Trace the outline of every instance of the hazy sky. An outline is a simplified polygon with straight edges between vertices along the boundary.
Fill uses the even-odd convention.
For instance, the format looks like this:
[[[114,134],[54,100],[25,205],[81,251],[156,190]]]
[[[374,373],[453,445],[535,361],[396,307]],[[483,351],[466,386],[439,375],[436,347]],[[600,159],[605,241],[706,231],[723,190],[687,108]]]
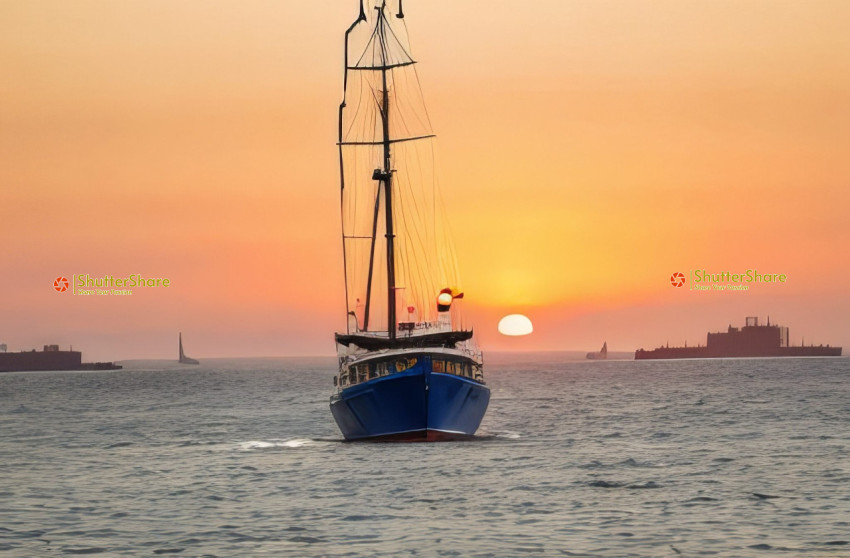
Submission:
[[[754,314],[790,326],[792,340],[849,345],[850,156],[850,3],[843,1],[452,1],[406,0],[405,14],[431,119],[438,136],[438,171],[458,250],[467,312],[485,349],[598,349],[606,339],[612,351],[705,341],[705,335]],[[2,239],[0,340],[16,351],[56,342],[83,350],[86,360],[175,356],[177,332],[183,330],[187,353],[195,357],[332,353],[332,332],[344,326],[335,115],[341,96],[343,32],[358,14],[358,0],[290,1],[2,1],[0,7],[0,233]],[[670,273],[694,269],[788,274],[786,284],[756,285],[746,292],[698,292],[670,286]],[[74,274],[168,277],[168,289],[136,289],[132,296],[77,296],[53,290],[53,279]],[[499,317],[520,311],[535,322],[535,334],[511,340],[495,331]]]

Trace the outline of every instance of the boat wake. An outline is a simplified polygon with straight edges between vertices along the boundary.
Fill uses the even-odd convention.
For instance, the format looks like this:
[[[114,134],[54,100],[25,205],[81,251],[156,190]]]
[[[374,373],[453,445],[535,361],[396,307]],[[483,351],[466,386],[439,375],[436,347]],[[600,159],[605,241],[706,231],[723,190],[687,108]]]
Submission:
[[[288,448],[292,449],[310,446],[316,446],[329,440],[317,440],[306,438],[294,438],[290,439],[274,439],[266,441],[261,441],[255,440],[238,443],[236,448],[240,451],[251,451],[266,450],[284,448]]]
[[[503,431],[501,432],[494,432],[486,436],[487,437],[493,439],[505,440],[503,439],[513,440],[519,439],[522,437],[519,433],[511,431]]]
[[[521,439],[522,437],[519,433],[508,431],[502,432],[494,432],[477,434],[463,440],[463,442],[487,442],[512,441]]]

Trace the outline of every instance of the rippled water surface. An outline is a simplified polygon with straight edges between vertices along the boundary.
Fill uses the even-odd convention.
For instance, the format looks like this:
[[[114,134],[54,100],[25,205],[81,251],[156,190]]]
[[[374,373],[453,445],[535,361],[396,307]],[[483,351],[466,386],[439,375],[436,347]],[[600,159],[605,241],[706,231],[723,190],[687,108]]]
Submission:
[[[194,368],[149,361],[130,362],[122,372],[0,373],[0,556],[28,557],[78,555],[117,556],[641,556],[850,556],[850,359],[772,359],[586,362],[551,353],[531,355],[488,355],[487,374],[493,397],[477,441],[434,444],[342,443],[327,406],[335,359],[275,359],[209,360]]]

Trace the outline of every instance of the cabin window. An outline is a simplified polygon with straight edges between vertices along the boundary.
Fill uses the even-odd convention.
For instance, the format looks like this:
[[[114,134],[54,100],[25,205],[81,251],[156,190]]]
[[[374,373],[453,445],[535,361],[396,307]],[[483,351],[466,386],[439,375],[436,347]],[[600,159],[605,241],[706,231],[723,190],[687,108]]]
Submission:
[[[378,376],[377,369],[376,367],[369,367],[369,379],[373,379],[377,377]]]
[[[445,370],[445,362],[441,360],[433,360],[432,363],[432,371],[438,373],[443,373]]]
[[[386,376],[388,373],[388,367],[386,362],[381,362],[376,364],[376,371],[378,376]]]
[[[356,375],[358,383],[366,381],[368,373],[368,365],[362,364],[356,365]]]
[[[409,369],[413,367],[417,362],[417,358],[410,358],[406,359],[399,359],[394,362],[395,369],[398,373]]]

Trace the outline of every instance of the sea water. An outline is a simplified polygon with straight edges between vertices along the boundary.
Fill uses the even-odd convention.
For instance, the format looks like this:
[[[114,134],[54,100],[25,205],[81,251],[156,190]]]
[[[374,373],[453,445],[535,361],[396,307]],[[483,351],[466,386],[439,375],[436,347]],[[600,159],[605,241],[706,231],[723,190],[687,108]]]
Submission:
[[[429,444],[343,443],[328,409],[335,363],[333,358],[206,360],[199,367],[147,361],[128,362],[122,371],[0,373],[0,557],[85,556],[596,556],[603,557],[730,556],[850,556],[850,360],[806,358],[657,361],[580,361],[562,353],[520,355],[488,354],[485,367],[493,398],[476,441]]]

